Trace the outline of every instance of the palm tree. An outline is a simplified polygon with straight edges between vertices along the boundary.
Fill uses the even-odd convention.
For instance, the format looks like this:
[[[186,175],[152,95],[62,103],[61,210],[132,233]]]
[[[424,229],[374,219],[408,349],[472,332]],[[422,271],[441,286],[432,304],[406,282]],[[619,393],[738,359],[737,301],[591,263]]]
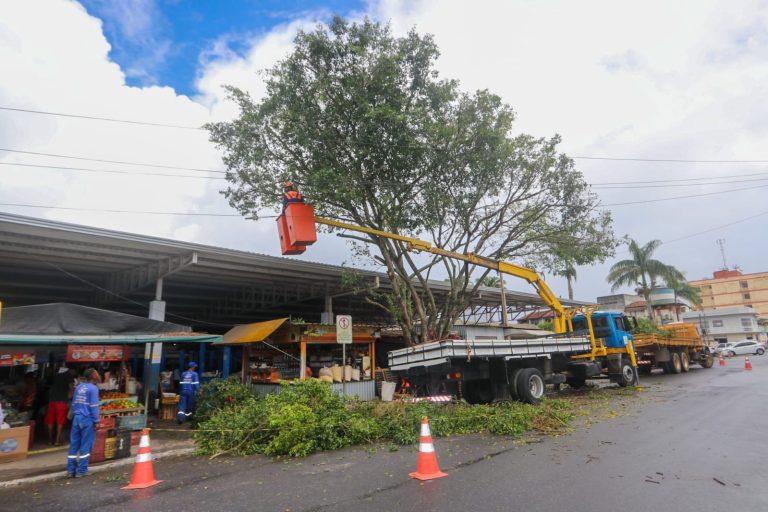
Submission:
[[[489,287],[494,288],[500,288],[500,277],[491,275],[486,275],[486,276],[478,280],[481,286]]]
[[[623,286],[634,286],[636,292],[645,298],[649,318],[653,320],[654,315],[650,300],[650,293],[660,278],[666,281],[674,279],[685,281],[682,273],[674,267],[652,258],[653,253],[663,243],[659,240],[652,240],[641,247],[634,239],[628,238],[628,247],[631,259],[622,260],[612,266],[606,280],[612,284],[612,292],[616,291]]]
[[[574,300],[573,282],[577,279],[577,272],[574,266],[569,262],[567,261],[565,269],[557,273],[559,275],[566,278],[567,282],[568,290],[568,297],[570,301]]]
[[[679,280],[681,279],[668,278],[666,281],[666,286],[674,291],[675,299],[675,303],[677,320],[680,321],[679,310],[677,307],[677,299],[682,298],[688,300],[692,305],[696,306],[700,305],[702,301],[699,289],[690,285],[685,279]]]

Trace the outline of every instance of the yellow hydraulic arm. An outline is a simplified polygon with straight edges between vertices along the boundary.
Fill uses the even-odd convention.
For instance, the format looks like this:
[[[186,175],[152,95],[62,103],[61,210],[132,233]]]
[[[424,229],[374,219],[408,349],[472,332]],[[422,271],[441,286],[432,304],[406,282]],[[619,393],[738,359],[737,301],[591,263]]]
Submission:
[[[406,242],[409,250],[427,252],[434,254],[464,261],[479,266],[492,269],[502,273],[521,278],[532,284],[543,301],[554,313],[553,330],[557,333],[562,333],[566,331],[566,311],[556,296],[549,287],[534,270],[507,262],[494,260],[472,253],[458,253],[435,247],[429,242],[396,234],[325,218],[315,217],[316,223],[349,230],[366,233],[385,238]]]

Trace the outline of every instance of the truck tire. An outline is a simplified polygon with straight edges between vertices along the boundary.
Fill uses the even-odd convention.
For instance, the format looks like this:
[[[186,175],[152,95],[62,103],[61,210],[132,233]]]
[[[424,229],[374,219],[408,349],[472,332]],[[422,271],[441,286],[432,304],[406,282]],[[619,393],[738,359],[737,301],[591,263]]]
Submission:
[[[689,372],[690,362],[689,356],[687,351],[681,351],[680,353],[681,369],[682,372]]]
[[[544,395],[546,387],[542,373],[537,368],[525,368],[519,373],[517,383],[517,390],[519,398],[522,402],[533,404],[538,404]]]
[[[625,363],[622,365],[621,372],[616,381],[620,387],[626,387],[634,383],[634,371],[632,367],[629,363]]]
[[[677,352],[672,352],[670,355],[670,361],[666,363],[667,365],[667,373],[677,374],[681,373],[682,369],[680,354]]]
[[[714,358],[712,354],[708,353],[700,356],[700,365],[704,368],[712,368],[714,364]]]
[[[520,368],[514,368],[509,374],[509,390],[510,396],[512,400],[519,400],[518,389],[517,390],[518,381],[518,377],[522,369]]]

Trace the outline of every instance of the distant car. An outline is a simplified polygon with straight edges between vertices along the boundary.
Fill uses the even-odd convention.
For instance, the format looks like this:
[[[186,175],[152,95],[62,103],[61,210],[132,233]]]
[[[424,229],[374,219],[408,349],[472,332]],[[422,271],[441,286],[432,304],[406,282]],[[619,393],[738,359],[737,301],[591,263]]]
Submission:
[[[732,344],[722,342],[721,343],[717,343],[713,348],[711,348],[712,353],[718,355],[722,353],[725,353],[724,350],[727,347]]]
[[[763,355],[766,350],[757,342],[753,340],[744,340],[738,342],[728,343],[723,347],[718,346],[717,353],[722,353],[730,357],[737,355],[746,355],[750,354],[759,355]]]

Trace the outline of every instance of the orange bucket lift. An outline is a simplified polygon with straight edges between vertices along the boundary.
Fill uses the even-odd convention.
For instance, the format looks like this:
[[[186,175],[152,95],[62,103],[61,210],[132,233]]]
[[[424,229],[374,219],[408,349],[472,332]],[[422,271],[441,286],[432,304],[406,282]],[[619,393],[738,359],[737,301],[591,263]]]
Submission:
[[[281,250],[283,255],[294,255],[303,253],[308,245],[311,245],[317,241],[316,227],[313,208],[312,204],[297,202],[295,203],[288,203],[283,213],[277,218],[277,222],[281,245]]]

